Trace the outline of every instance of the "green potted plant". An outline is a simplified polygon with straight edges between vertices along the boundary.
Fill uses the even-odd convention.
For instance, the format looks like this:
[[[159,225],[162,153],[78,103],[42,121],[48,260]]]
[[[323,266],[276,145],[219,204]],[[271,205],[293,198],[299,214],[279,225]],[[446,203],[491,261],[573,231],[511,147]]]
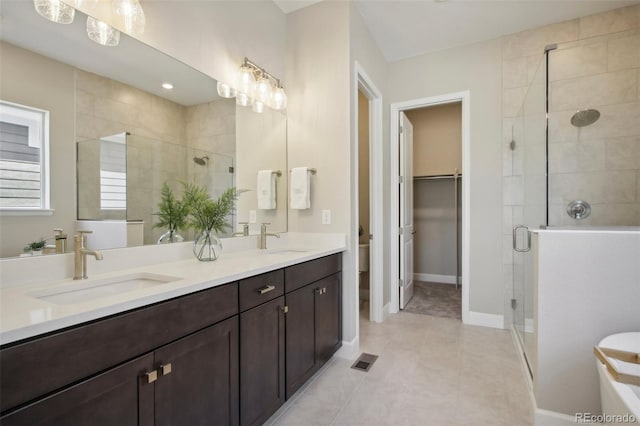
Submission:
[[[165,233],[161,235],[156,244],[180,242],[184,242],[184,237],[179,234],[179,230],[186,228],[186,220],[189,212],[185,203],[175,197],[173,191],[166,181],[161,188],[161,200],[158,205],[159,212],[153,214],[159,217],[159,221],[152,228],[157,228],[168,229]]]
[[[24,252],[29,253],[29,252],[33,255],[41,255],[46,244],[45,240],[41,238],[40,240],[34,241],[30,243],[26,246],[23,248]]]
[[[183,183],[184,187],[183,201],[188,209],[189,214],[187,218],[187,227],[196,229],[197,233],[193,249],[195,256],[202,261],[208,261],[215,260],[219,257],[222,247],[220,240],[216,234],[232,226],[227,222],[227,218],[234,208],[234,203],[237,198],[236,188],[229,188],[217,199],[212,199],[207,192],[206,187],[200,186],[193,183]]]

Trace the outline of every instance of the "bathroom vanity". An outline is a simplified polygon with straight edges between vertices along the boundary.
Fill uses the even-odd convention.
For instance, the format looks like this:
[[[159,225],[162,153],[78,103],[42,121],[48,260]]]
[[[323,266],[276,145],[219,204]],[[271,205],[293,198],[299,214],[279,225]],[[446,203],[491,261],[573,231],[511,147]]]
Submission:
[[[330,250],[330,254],[295,253],[283,250],[281,256],[276,252],[257,269],[262,272],[226,282],[220,272],[211,282],[189,287],[199,289],[173,298],[176,292],[166,291],[167,299],[4,344],[0,350],[1,423],[6,426],[45,424],[68,425],[189,425],[208,424],[251,425],[263,423],[341,347],[341,276],[342,262],[340,250]],[[194,267],[210,267],[216,263],[195,262]],[[239,255],[227,262],[238,262]]]

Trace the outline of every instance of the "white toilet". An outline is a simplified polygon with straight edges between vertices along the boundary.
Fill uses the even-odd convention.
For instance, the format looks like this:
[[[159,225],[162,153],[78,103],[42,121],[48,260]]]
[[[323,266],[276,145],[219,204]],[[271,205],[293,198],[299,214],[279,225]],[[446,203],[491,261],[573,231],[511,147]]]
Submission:
[[[369,254],[369,243],[359,244],[359,288],[362,284],[362,279],[363,273],[369,271],[369,261],[370,263]],[[366,288],[360,288],[360,300],[369,300],[369,289],[367,284]]]
[[[605,415],[614,416],[631,416],[635,419],[627,419],[626,423],[640,424],[640,386],[618,382],[614,378],[607,370],[606,366],[597,359],[597,364],[599,376],[602,411]],[[640,353],[640,332],[629,332],[611,335],[605,338],[599,343],[599,347],[634,353]],[[614,366],[619,373],[623,373],[640,377],[640,364],[635,364],[618,360],[611,357],[607,357],[608,361]],[[611,424],[605,418],[605,424]]]

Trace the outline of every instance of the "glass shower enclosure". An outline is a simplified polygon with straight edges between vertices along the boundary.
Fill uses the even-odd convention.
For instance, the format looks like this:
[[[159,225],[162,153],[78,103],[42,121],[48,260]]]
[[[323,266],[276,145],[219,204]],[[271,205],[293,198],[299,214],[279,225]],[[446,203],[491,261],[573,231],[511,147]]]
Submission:
[[[513,324],[533,375],[535,368],[534,270],[530,230],[545,227],[560,227],[571,230],[589,227],[640,226],[640,78],[640,34],[636,29],[547,47],[540,58],[512,127],[511,155],[512,175],[518,179],[521,190],[513,211],[513,245],[512,249],[513,287]]]

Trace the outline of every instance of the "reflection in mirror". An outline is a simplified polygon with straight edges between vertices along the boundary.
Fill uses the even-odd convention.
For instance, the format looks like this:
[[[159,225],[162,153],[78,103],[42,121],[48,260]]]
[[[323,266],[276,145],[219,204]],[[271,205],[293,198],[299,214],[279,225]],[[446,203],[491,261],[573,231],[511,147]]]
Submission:
[[[97,45],[87,38],[85,27],[86,15],[78,12],[72,25],[56,25],[37,15],[31,2],[7,1],[2,4],[3,21],[0,30],[0,99],[50,112],[50,184],[51,211],[36,215],[0,213],[1,232],[0,257],[19,255],[26,244],[41,238],[53,241],[53,228],[63,228],[66,234],[73,235],[77,229],[87,228],[85,219],[108,221],[143,221],[141,242],[154,245],[162,230],[153,227],[161,186],[165,180],[174,179],[173,186],[179,196],[181,192],[177,179],[195,179],[197,183],[207,186],[213,197],[229,186],[251,190],[240,197],[247,205],[239,204],[232,223],[238,231],[238,223],[250,218],[254,209],[257,224],[252,224],[251,233],[259,232],[259,221],[271,221],[273,231],[286,231],[286,115],[267,110],[264,115],[252,113],[250,108],[236,107],[235,100],[217,98],[215,80],[123,34],[119,46],[112,48]],[[104,204],[100,209],[99,173],[101,156],[116,155],[115,141],[100,140],[117,134],[125,134],[126,174],[126,210],[117,210]],[[280,169],[283,173],[278,182],[277,209],[264,211],[254,208],[257,172],[265,169]],[[81,175],[82,161],[93,162],[95,176]],[[161,83],[171,81],[176,89],[169,91],[161,88]],[[244,135],[241,146],[236,144],[236,134]],[[85,186],[92,186],[95,192],[90,196]],[[91,248],[104,249],[97,240]],[[67,251],[74,250],[72,238]]]

